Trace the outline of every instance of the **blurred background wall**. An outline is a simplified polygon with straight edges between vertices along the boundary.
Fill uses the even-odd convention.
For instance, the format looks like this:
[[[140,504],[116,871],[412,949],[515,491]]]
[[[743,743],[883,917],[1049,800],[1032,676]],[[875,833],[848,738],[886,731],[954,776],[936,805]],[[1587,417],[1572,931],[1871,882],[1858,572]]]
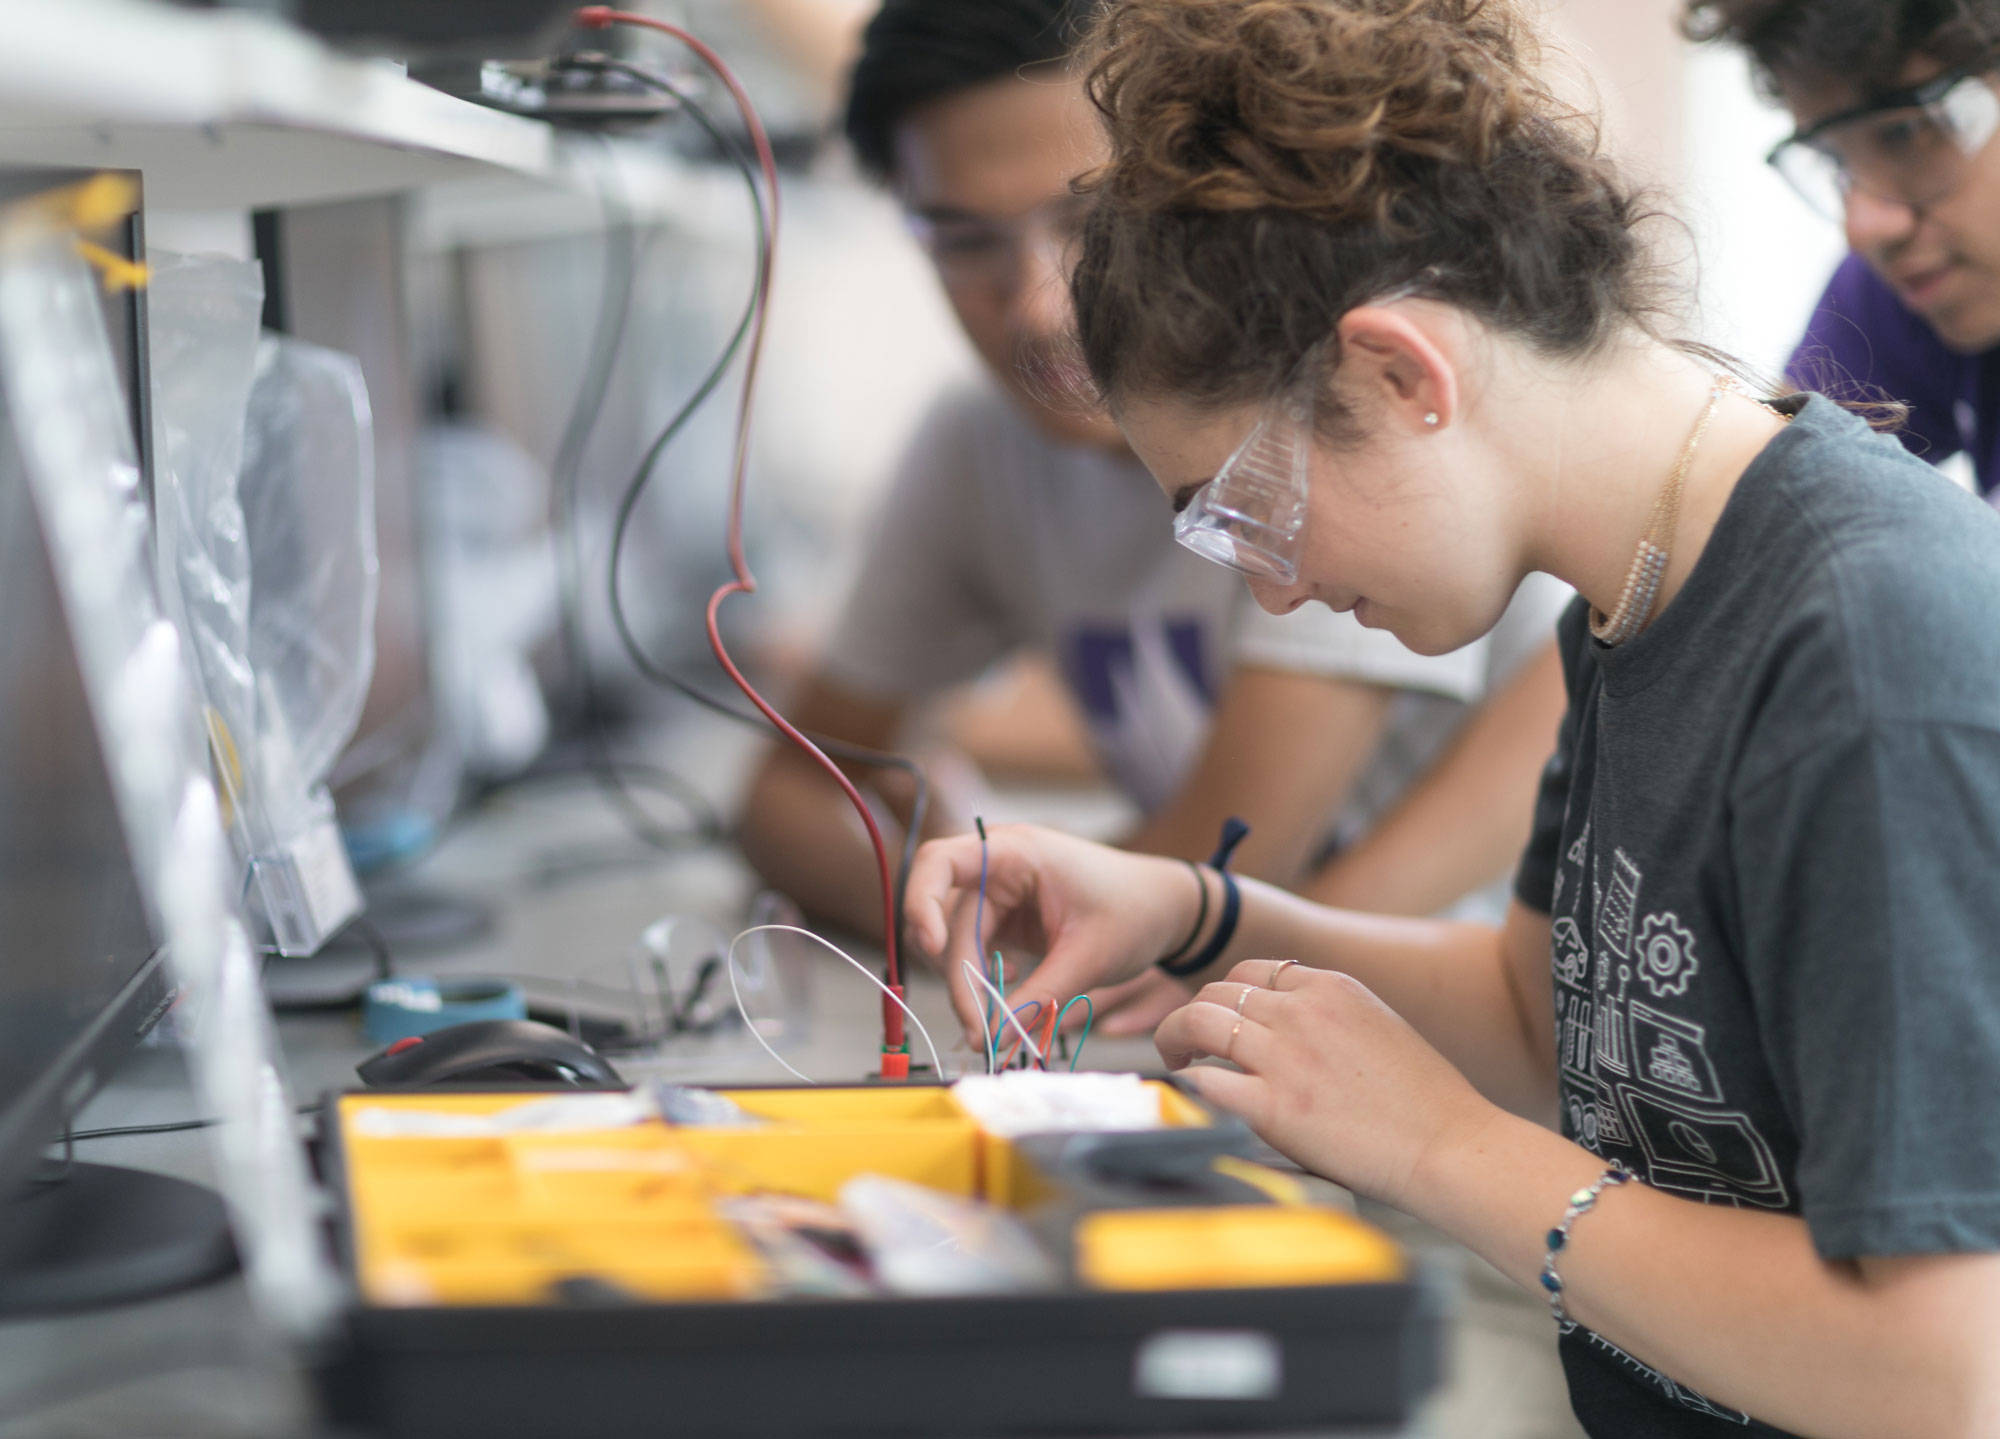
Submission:
[[[752,556],[765,587],[728,613],[768,672],[795,669],[811,653],[847,582],[859,534],[915,421],[940,389],[975,374],[974,362],[892,201],[857,178],[834,133],[845,68],[872,0],[678,0],[653,7],[707,35],[743,73],[786,155],[785,226],[752,457]],[[1665,253],[1700,277],[1700,305],[1684,318],[1685,331],[1775,373],[1843,248],[1838,231],[1807,212],[1761,160],[1789,125],[1756,91],[1742,58],[1680,39],[1677,0],[1545,0],[1543,9],[1561,82],[1604,109],[1608,145],[1686,225],[1658,227]],[[612,504],[653,433],[694,385],[732,324],[750,274],[750,224],[735,174],[692,150],[683,204],[643,223],[634,302],[618,367],[582,467],[586,635],[612,694],[642,714],[660,703],[623,660],[609,627],[601,580]],[[458,408],[516,445],[547,473],[582,375],[604,277],[605,239],[588,213],[505,242],[428,247],[411,288],[427,303]],[[701,668],[700,604],[720,576],[731,408],[725,391],[667,455],[635,527],[625,586],[641,636],[658,655]]]

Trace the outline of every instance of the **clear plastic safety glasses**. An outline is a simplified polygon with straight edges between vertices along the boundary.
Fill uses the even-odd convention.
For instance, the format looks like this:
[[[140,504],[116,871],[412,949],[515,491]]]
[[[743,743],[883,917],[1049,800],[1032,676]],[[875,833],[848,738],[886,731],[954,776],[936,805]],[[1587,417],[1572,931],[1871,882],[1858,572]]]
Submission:
[[[1308,505],[1308,472],[1315,396],[1320,373],[1321,346],[1306,354],[1281,396],[1266,409],[1243,442],[1177,514],[1174,528],[1177,541],[1198,555],[1254,578],[1289,584],[1297,581]]]
[[[948,209],[935,211],[917,210],[906,213],[905,224],[932,261],[948,290],[1011,289],[1021,281],[1029,255],[1037,256],[1050,274],[1065,274],[1089,209],[1089,197],[1064,194],[1018,216],[998,218]]]
[[[2000,128],[2000,98],[1985,76],[1949,73],[1920,85],[1827,117],[1793,134],[1773,149],[1765,159],[1809,205],[1827,218],[1841,220],[1850,191],[1858,190],[1882,200],[1919,209],[1945,198],[1965,178],[1972,160]]]

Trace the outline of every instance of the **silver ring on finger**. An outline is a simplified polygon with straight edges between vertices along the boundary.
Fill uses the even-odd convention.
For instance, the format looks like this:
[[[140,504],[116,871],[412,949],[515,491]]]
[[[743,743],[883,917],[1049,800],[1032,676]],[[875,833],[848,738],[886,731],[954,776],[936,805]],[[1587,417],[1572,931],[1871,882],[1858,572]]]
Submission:
[[[1257,987],[1245,984],[1240,987],[1238,996],[1234,1008],[1239,1019],[1244,1016],[1248,996]]]
[[[1273,990],[1277,989],[1277,980],[1287,967],[1300,964],[1302,962],[1294,958],[1288,958],[1278,962],[1268,978],[1267,987]]]

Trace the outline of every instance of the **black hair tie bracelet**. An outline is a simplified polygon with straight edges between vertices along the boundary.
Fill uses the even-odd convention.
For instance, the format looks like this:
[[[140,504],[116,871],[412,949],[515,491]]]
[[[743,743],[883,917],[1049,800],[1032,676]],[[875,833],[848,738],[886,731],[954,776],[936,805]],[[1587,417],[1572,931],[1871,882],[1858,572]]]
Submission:
[[[1194,954],[1185,955],[1206,922],[1209,904],[1206,885],[1201,880],[1199,868],[1189,863],[1197,878],[1201,901],[1196,922],[1186,941],[1171,954],[1156,962],[1159,968],[1178,979],[1188,977],[1208,967],[1224,952],[1233,938],[1240,916],[1241,896],[1238,884],[1228,867],[1235,851],[1250,831],[1249,826],[1239,818],[1232,816],[1224,822],[1218,844],[1208,863],[1221,877],[1224,893],[1221,917],[1217,928],[1207,944]]]

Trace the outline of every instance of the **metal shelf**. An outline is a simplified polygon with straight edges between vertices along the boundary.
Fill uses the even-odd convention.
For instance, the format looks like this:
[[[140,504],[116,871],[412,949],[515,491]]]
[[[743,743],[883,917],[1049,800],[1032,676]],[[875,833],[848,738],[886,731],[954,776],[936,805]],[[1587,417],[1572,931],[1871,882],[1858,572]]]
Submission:
[[[185,11],[136,0],[0,0],[0,163],[140,169],[150,205],[195,209],[263,208],[329,201],[504,174],[554,180],[561,168],[556,138],[547,126],[455,99],[410,80],[391,62],[342,56],[282,22],[242,12]]]

